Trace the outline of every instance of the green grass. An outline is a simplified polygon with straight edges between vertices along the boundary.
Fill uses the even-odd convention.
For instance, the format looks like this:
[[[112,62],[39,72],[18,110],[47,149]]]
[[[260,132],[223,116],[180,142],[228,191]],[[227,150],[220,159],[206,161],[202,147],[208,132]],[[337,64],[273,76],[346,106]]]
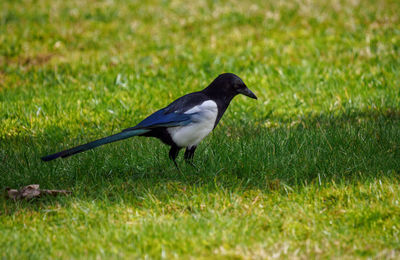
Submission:
[[[0,1],[0,189],[38,183],[42,188],[69,189],[74,193],[67,197],[44,198],[29,202],[15,202],[0,198],[0,257],[5,259],[84,258],[236,258],[400,258],[400,252],[400,1],[357,1],[199,1],[189,4],[183,1],[10,1]],[[105,136],[134,125],[146,116],[184,94],[202,89],[222,72],[232,72],[240,76],[259,98],[255,101],[241,96],[234,99],[216,130],[200,144],[195,156],[198,172],[184,163],[181,155],[178,160],[182,173],[178,173],[168,157],[168,148],[155,139],[136,138],[105,146],[67,159],[46,163],[40,162],[40,156]]]

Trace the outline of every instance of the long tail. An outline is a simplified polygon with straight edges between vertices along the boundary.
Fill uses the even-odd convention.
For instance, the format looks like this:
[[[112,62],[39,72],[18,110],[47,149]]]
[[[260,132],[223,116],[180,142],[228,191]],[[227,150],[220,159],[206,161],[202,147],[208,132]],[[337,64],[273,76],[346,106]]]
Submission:
[[[57,153],[45,156],[41,158],[44,161],[50,161],[60,157],[65,158],[78,153],[83,152],[87,150],[92,149],[105,144],[125,139],[131,137],[139,135],[149,131],[150,130],[144,129],[134,129],[136,130],[125,131],[103,138],[90,142],[86,144],[80,145],[67,150],[62,151]]]

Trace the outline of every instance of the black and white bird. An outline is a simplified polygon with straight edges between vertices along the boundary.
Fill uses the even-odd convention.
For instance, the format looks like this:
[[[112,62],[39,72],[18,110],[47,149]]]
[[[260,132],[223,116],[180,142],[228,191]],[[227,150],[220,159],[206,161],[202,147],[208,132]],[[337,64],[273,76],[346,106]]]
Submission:
[[[230,73],[225,73],[220,75],[207,87],[201,91],[188,94],[179,98],[166,107],[154,113],[135,126],[124,130],[119,133],[100,139],[66,150],[57,153],[42,157],[42,161],[49,161],[60,157],[64,158],[102,145],[135,136],[155,137],[159,139],[164,143],[170,146],[169,156],[178,169],[178,166],[175,159],[182,148],[186,148],[184,156],[185,161],[191,163],[196,149],[199,143],[216,127],[231,101],[237,94],[242,94],[251,98],[257,99],[256,95],[248,89],[244,82],[237,75]]]

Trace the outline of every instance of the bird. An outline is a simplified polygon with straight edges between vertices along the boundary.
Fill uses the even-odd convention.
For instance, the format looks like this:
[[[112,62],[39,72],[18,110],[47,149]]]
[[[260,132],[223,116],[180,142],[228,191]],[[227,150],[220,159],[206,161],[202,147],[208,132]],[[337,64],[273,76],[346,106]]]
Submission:
[[[232,73],[223,73],[214,79],[207,87],[200,91],[187,94],[177,99],[167,106],[155,112],[143,120],[135,126],[125,129],[118,133],[81,145],[59,152],[42,157],[42,161],[50,161],[60,157],[65,158],[97,147],[106,144],[136,136],[153,137],[160,139],[165,144],[170,146],[169,157],[173,162],[177,169],[179,169],[176,159],[181,149],[185,148],[184,160],[193,166],[192,162],[196,148],[199,144],[218,124],[233,98],[240,94],[244,95],[253,99],[257,99],[256,95],[248,88],[240,77]]]

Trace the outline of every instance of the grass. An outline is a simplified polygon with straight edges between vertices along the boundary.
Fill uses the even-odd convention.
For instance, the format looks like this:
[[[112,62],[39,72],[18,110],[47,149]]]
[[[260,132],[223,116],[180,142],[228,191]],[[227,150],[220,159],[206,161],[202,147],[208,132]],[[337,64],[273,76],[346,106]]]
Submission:
[[[399,204],[400,180],[400,2],[392,0],[376,1],[227,1],[199,1],[191,4],[181,1],[13,1],[0,2],[0,188],[8,186],[15,188],[35,183],[44,188],[71,189],[74,195],[66,197],[44,198],[29,202],[15,202],[0,198],[0,256],[6,259],[41,258],[229,258],[398,258],[400,254],[400,208]],[[178,161],[184,173],[178,173],[168,158],[168,149],[155,139],[136,138],[105,146],[67,159],[46,163],[40,162],[40,156],[111,134],[135,124],[146,116],[184,94],[201,89],[223,71],[238,74],[259,97],[258,101],[236,97],[218,127],[199,147],[194,156],[198,171],[183,163],[182,153]]]

